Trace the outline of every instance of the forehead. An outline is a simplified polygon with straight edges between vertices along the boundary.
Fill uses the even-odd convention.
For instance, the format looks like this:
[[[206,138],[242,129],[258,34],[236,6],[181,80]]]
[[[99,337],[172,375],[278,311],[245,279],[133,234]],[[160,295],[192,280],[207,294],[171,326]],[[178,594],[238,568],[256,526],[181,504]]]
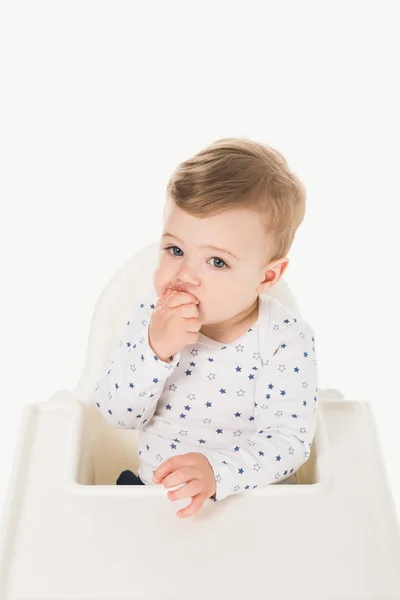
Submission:
[[[230,250],[237,253],[248,254],[251,249],[258,248],[260,243],[265,245],[264,232],[259,215],[254,211],[242,208],[228,209],[218,214],[201,218],[187,213],[175,205],[173,201],[169,199],[165,206],[163,222],[163,234],[168,232],[191,245],[211,245]]]

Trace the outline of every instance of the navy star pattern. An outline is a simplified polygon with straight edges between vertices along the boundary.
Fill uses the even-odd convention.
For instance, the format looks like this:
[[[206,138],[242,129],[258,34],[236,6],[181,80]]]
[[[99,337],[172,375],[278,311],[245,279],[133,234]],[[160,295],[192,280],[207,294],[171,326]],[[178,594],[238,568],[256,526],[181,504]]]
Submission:
[[[152,476],[159,464],[173,455],[199,451],[206,456],[214,472],[217,492],[211,500],[218,501],[228,496],[282,481],[294,473],[309,457],[316,429],[318,401],[318,371],[315,350],[315,333],[307,322],[284,307],[275,299],[264,295],[260,308],[258,321],[234,342],[222,344],[202,335],[196,344],[187,347],[164,363],[155,355],[148,343],[148,326],[158,297],[153,288],[146,302],[141,302],[123,328],[118,346],[96,386],[94,400],[99,410],[113,427],[139,430],[139,475],[145,484],[152,485]],[[259,333],[267,328],[268,335],[261,337]]]

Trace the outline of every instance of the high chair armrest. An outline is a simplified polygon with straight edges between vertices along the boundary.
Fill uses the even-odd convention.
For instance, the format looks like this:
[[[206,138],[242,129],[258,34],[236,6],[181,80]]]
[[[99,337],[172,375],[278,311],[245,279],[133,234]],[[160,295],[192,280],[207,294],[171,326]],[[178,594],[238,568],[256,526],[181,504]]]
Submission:
[[[320,389],[319,392],[319,400],[322,401],[335,401],[339,402],[341,401],[345,401],[345,397],[343,393],[338,390],[334,388],[327,388],[325,389]]]

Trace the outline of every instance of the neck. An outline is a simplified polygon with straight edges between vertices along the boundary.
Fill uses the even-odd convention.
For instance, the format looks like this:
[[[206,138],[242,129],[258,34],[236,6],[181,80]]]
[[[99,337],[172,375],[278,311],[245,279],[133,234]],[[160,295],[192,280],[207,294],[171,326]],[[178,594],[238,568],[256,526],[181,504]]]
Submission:
[[[200,330],[202,334],[216,341],[229,342],[230,338],[234,339],[248,328],[257,321],[259,313],[259,298],[257,297],[256,301],[247,309],[227,320],[217,324],[203,325]]]

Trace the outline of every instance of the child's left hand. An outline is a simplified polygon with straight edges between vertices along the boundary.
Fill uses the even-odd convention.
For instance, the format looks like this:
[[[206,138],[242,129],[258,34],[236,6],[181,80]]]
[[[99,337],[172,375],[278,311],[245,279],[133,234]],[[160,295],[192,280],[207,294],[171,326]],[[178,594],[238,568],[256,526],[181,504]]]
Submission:
[[[174,487],[183,483],[187,484],[176,490],[168,492],[168,498],[173,501],[188,498],[192,498],[190,505],[176,513],[178,517],[186,517],[194,515],[203,505],[206,500],[215,494],[216,490],[216,485],[214,472],[208,460],[202,453],[191,453],[173,456],[162,463],[155,471],[153,477],[153,482],[158,484],[162,483],[165,488]]]

